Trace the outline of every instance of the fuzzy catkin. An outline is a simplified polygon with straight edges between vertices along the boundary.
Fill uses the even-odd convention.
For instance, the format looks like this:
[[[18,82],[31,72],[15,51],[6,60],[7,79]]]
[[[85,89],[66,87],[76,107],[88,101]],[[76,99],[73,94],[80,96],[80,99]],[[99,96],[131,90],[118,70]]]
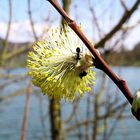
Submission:
[[[31,76],[34,85],[40,87],[43,93],[48,95],[51,99],[59,100],[63,99],[72,101],[75,99],[76,95],[78,95],[82,98],[84,92],[88,92],[91,90],[91,86],[96,83],[95,82],[95,73],[93,70],[93,65],[92,56],[84,45],[74,32],[69,28],[67,28],[60,33],[58,28],[56,28],[49,31],[47,37],[42,41],[38,41],[34,43],[32,51],[29,52],[28,57],[27,63],[28,71],[28,75]],[[82,77],[78,76],[85,71],[86,74]],[[76,50],[76,47],[77,48],[81,49],[80,50],[79,54]]]

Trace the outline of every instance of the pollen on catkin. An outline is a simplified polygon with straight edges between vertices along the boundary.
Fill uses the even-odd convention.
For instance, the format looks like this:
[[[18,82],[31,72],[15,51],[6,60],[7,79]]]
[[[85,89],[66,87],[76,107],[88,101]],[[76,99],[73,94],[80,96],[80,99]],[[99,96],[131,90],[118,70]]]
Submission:
[[[77,95],[81,97],[82,96],[84,92],[88,92],[91,90],[91,86],[96,83],[95,82],[95,73],[93,70],[93,65],[92,56],[82,42],[74,32],[68,27],[66,28],[60,32],[58,28],[52,29],[49,31],[46,37],[43,41],[39,41],[35,42],[32,48],[32,51],[29,52],[27,61],[28,75],[31,76],[33,84],[41,88],[43,94],[47,94],[49,98],[57,100],[61,100],[61,99],[73,101]]]

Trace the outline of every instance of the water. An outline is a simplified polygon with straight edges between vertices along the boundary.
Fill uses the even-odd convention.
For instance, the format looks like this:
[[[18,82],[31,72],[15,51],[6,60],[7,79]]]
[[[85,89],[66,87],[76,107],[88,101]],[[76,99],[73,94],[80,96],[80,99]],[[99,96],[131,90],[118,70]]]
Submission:
[[[9,84],[6,88],[2,88],[2,90],[0,90],[0,97],[3,96],[12,94],[15,90],[20,91],[20,96],[17,96],[0,102],[0,140],[19,140],[20,138],[21,128],[24,111],[25,100],[25,96],[22,94],[25,93],[25,88],[27,87],[29,79],[25,78],[27,79],[19,80],[18,82]],[[40,114],[40,108],[39,93],[37,94],[33,93],[31,97],[30,104],[30,110],[29,114],[27,131],[26,138],[28,140],[43,140],[43,136],[47,135],[49,140],[50,132],[49,134],[50,128],[48,110],[48,100],[46,96],[40,96],[44,98],[42,102],[43,106],[43,114],[45,121],[45,135],[42,126]],[[119,121],[116,126],[116,128],[112,136],[111,135],[111,140],[139,140],[140,138],[139,129],[140,131],[140,123],[133,118],[135,117],[133,117],[123,120],[119,120]],[[119,70],[118,68],[114,67],[113,70],[119,74],[124,79],[125,79],[130,89],[133,93],[138,89],[140,89],[140,81],[139,83],[140,75],[140,68],[132,67],[123,67]],[[78,118],[83,121],[86,117],[85,113],[86,111],[86,99],[87,95],[85,95],[85,96],[80,102],[80,104],[78,110],[79,115]],[[66,120],[71,112],[72,112],[72,108],[71,103],[66,103],[62,101],[62,116],[64,120]],[[119,92],[115,93],[113,92],[116,91],[116,86],[110,81],[112,80],[108,80],[107,83],[109,83],[109,91],[111,95],[112,99],[114,96],[114,94],[121,99],[121,102],[125,100],[124,96]],[[20,73],[22,76],[26,74],[26,70],[24,69],[17,69],[15,70],[11,70],[6,72],[0,71],[0,73],[7,74],[7,73],[14,74]],[[98,86],[100,83],[99,77],[100,73],[98,71],[97,78],[97,83],[95,88],[94,89],[95,93],[98,89]],[[75,130],[71,133],[71,137],[67,138],[66,140],[74,139],[78,139],[73,135],[79,131]],[[131,116],[130,108],[129,104],[125,112],[126,115]],[[108,120],[110,127],[109,125],[110,128],[113,123],[113,119],[109,120]],[[74,121],[70,123],[65,127],[67,128],[75,123],[75,121]],[[0,86],[5,81],[7,80],[5,79],[0,79]],[[34,87],[34,92],[40,92],[38,88]],[[106,92],[103,96],[102,94],[102,99],[105,100]],[[81,127],[81,132],[82,130],[84,134],[85,129]],[[98,136],[99,140],[102,139],[102,135]],[[22,88],[22,91],[19,90]],[[93,109],[91,106],[91,110]],[[89,117],[92,118],[92,116]]]

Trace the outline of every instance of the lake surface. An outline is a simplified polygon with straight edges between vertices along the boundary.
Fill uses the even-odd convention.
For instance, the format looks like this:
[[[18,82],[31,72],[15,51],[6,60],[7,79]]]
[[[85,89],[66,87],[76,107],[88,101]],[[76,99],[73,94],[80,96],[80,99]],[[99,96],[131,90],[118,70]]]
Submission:
[[[4,101],[0,101],[0,140],[19,140],[20,138],[21,128],[24,111],[25,99],[25,95],[21,95],[15,97],[11,99],[8,99]],[[49,104],[48,100],[46,96],[42,96],[39,98],[38,94],[32,94],[30,102],[30,111],[29,113],[28,124],[26,140],[47,140],[50,139],[50,135],[49,130],[50,128],[48,110],[48,104]],[[123,120],[121,120],[117,123],[116,128],[112,136],[111,135],[111,140],[139,140],[140,138],[140,122],[136,121],[134,117],[130,117],[130,118]],[[137,90],[140,89],[140,67],[123,67],[119,68],[115,67],[112,69],[119,74],[124,79],[125,79],[130,89],[133,93]],[[7,85],[6,88],[2,88],[0,91],[0,97],[3,96],[12,94],[14,91],[22,89],[20,94],[24,93],[29,81],[29,79],[24,79],[17,82],[13,83]],[[66,119],[69,115],[72,110],[72,108],[71,103],[68,102],[66,103],[62,101],[62,115],[63,119]],[[0,70],[0,74],[15,74],[20,73],[21,75],[25,75],[27,71],[25,70],[27,69],[18,68],[20,69],[16,69],[5,71]],[[81,100],[79,106],[80,113],[83,119],[85,118],[85,114],[86,110],[85,100],[87,96],[85,95]],[[108,79],[106,83],[110,85],[109,93],[114,94],[113,91],[116,90],[116,87],[112,81]],[[40,112],[41,112],[40,107],[40,105],[43,105],[43,110],[42,110],[44,118],[45,118],[45,135],[44,133],[44,129],[42,126]],[[98,86],[100,83],[100,74],[98,70],[97,73],[97,82],[94,89],[96,91],[98,90]],[[126,115],[131,116],[130,107],[129,105],[128,105],[125,112]],[[126,101],[123,95],[119,92],[118,92],[116,96],[120,97],[122,101]],[[5,81],[6,83],[6,79],[0,79],[0,85],[2,85]],[[71,137],[66,138],[66,140],[75,139],[79,139],[73,136]],[[113,124],[113,120],[108,120],[109,124]],[[40,99],[42,99],[43,97],[42,104],[40,104]],[[102,140],[102,137],[99,136],[98,140]],[[33,87],[33,89],[39,91],[36,87]],[[44,135],[48,137],[44,139],[43,139]],[[105,94],[101,96],[104,98]],[[113,99],[113,97],[115,95],[111,95]]]

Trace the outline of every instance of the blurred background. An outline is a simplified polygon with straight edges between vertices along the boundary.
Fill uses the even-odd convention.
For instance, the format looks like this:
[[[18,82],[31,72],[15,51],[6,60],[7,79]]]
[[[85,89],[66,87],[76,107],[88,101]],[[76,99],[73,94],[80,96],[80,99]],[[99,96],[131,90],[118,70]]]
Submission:
[[[119,90],[109,78],[102,72],[94,68],[97,73],[96,76],[96,84],[92,89],[90,93],[85,93],[82,99],[77,98],[73,103],[62,101],[59,103],[53,100],[49,100],[47,96],[43,96],[39,88],[35,87],[31,84],[30,79],[27,75],[27,70],[26,66],[27,54],[35,40],[41,39],[47,34],[48,30],[54,27],[60,27],[64,22],[59,14],[47,0],[0,0],[0,140],[66,140],[133,140],[139,140],[140,136],[139,132],[140,128],[139,122],[131,115],[131,107]],[[134,94],[140,87],[140,20],[140,0],[87,0],[83,1],[77,0],[58,0],[58,1],[69,15],[80,25],[82,23],[83,30],[86,35],[99,51],[104,59],[112,68],[115,73],[126,80],[129,88]]]

